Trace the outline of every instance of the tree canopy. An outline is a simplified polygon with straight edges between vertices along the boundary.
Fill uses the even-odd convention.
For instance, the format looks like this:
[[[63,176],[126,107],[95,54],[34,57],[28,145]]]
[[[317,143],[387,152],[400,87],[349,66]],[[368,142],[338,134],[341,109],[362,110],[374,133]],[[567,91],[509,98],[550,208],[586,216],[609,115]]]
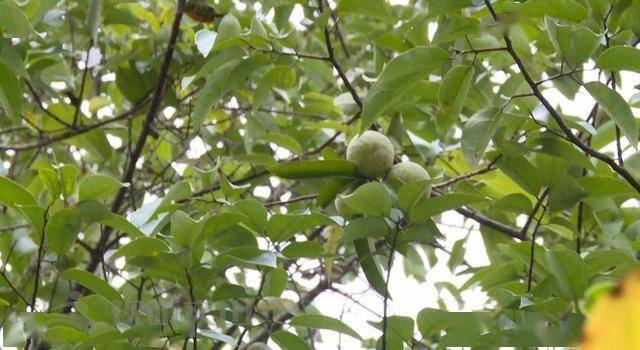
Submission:
[[[636,257],[640,244],[640,155],[637,151],[640,102],[640,0],[597,0],[329,0],[164,0],[131,2],[111,0],[0,0],[0,308],[5,345],[36,349],[135,349],[139,348],[276,349],[291,350],[324,348],[322,335],[340,333],[367,348],[390,350],[437,348],[466,345],[476,347],[570,345],[583,340],[582,328],[598,298],[639,265]],[[394,291],[390,270],[400,262],[407,277],[427,284],[426,272],[440,262],[467,280],[464,284],[442,283],[437,286],[464,303],[461,293],[479,287],[490,297],[485,309],[467,313],[429,307],[416,297],[416,315],[395,314],[388,306]],[[367,335],[314,305],[314,299],[361,276],[382,301],[378,314],[362,315],[376,331]],[[464,238],[447,247],[444,213],[455,212],[480,232],[484,246],[473,246]],[[466,251],[484,250],[490,264],[476,267],[465,260]],[[374,142],[347,154],[348,142],[377,134]],[[597,324],[607,325],[605,308]]]

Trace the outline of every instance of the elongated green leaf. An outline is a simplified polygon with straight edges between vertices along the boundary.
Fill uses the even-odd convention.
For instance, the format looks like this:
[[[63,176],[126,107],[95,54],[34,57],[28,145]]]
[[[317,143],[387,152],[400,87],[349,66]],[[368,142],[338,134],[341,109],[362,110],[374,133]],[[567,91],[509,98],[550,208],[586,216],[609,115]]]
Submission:
[[[296,233],[319,226],[335,224],[331,219],[323,215],[316,213],[312,213],[308,214],[276,214],[270,217],[267,227],[268,236],[274,241],[284,241],[289,239]]]
[[[81,220],[78,211],[74,208],[65,208],[52,215],[47,222],[45,229],[47,243],[53,251],[60,255],[65,254],[73,244],[75,241],[80,228]]]
[[[349,222],[341,239],[341,242],[346,243],[355,240],[366,238],[373,238],[384,237],[388,233],[389,229],[386,223],[383,219],[375,217],[362,217],[360,218],[355,218]]]
[[[64,278],[73,280],[97,294],[102,296],[111,301],[121,301],[122,297],[120,293],[112,287],[104,280],[84,270],[76,268],[65,270],[62,275]]]
[[[38,204],[32,194],[19,184],[8,178],[0,175],[0,188],[3,188],[0,192],[0,203],[5,205],[14,207],[17,206],[25,206],[38,205]]]
[[[440,104],[445,106],[443,113],[438,116],[437,123],[445,129],[457,120],[462,109],[473,79],[476,70],[472,67],[460,65],[450,69],[443,78],[442,84],[439,91],[438,98]]]
[[[552,273],[559,283],[560,289],[564,296],[570,300],[577,300],[581,298],[588,285],[587,278],[587,271],[585,263],[575,251],[564,249],[555,249],[553,250],[548,250],[546,254],[547,260]]]
[[[338,11],[345,14],[350,15],[358,15],[371,16],[383,19],[387,17],[387,5],[386,1],[382,0],[344,0],[339,2],[338,7]]]
[[[304,161],[284,163],[269,167],[268,170],[273,174],[282,178],[289,179],[299,179],[320,177],[337,176],[357,177],[358,175],[357,167],[354,163],[344,160],[320,160],[316,161]]]
[[[471,167],[475,167],[487,148],[490,140],[498,126],[502,116],[501,110],[496,107],[491,107],[482,110],[473,115],[465,124],[462,133],[462,138],[461,143],[464,156]]]
[[[303,340],[298,336],[292,333],[283,330],[279,330],[271,335],[271,339],[279,346],[284,350],[311,350],[311,347]]]
[[[199,94],[194,106],[192,120],[195,129],[198,129],[207,116],[211,108],[217,104],[220,99],[229,89],[229,81],[231,74],[234,70],[241,62],[241,58],[232,56],[222,56],[221,58],[228,60],[220,62],[217,56],[212,56],[212,60],[217,59],[218,65],[208,78],[205,84]]]
[[[444,50],[434,47],[418,47],[405,52],[392,60],[385,67],[377,81],[369,91],[363,103],[362,120],[361,129],[366,130],[373,121],[383,113],[390,106],[397,102],[404,93],[414,84],[420,80],[424,79],[428,73],[439,67],[449,56]]]
[[[15,73],[7,66],[3,63],[0,62],[0,75],[3,79],[0,79],[0,105],[8,116],[15,120],[19,117],[22,106],[22,102],[21,89]],[[0,7],[0,13],[2,10]]]
[[[640,49],[629,46],[614,46],[607,49],[600,55],[596,61],[597,67],[607,70],[616,71],[631,71],[640,73]]]
[[[583,20],[587,15],[587,11],[578,1],[572,0],[530,0],[521,5],[521,12],[527,16],[538,17],[549,16],[561,19],[564,19],[577,22]]]
[[[615,91],[599,82],[589,82],[584,85],[587,90],[594,98],[607,114],[618,125],[634,148],[637,148],[638,138],[638,128],[633,114],[630,107],[622,97]]]
[[[418,221],[426,219],[432,216],[437,215],[446,211],[455,209],[465,205],[484,200],[482,196],[467,194],[457,194],[453,193],[435,197],[427,198],[424,199],[415,206],[410,215],[411,221]]]
[[[381,268],[374,258],[374,249],[373,245],[369,239],[363,238],[365,239],[358,239],[353,242],[358,256],[358,260],[368,282],[376,292],[383,296],[385,295],[386,285],[383,277]]]
[[[357,339],[362,340],[361,336],[354,330],[342,321],[326,316],[318,314],[302,314],[304,315],[299,315],[292,318],[290,324],[293,326],[300,326],[321,329],[331,330],[351,336]]]
[[[132,258],[142,256],[151,256],[159,252],[166,252],[170,251],[170,247],[163,241],[155,238],[147,237],[141,237],[125,245],[120,248],[113,254],[111,258],[114,259],[120,257]]]
[[[103,0],[89,0],[88,9],[87,23],[87,27],[89,31],[90,36],[93,40],[95,44],[97,40],[97,33],[101,23],[102,18],[102,10]]]

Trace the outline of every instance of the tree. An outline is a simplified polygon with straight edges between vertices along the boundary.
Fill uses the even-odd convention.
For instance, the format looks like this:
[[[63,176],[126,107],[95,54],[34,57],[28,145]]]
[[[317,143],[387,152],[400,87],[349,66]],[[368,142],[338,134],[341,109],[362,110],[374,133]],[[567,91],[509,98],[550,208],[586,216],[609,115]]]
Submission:
[[[633,72],[640,73],[640,2],[604,0],[453,1],[317,0],[244,1],[166,0],[143,2],[102,1],[4,1],[0,1],[0,156],[3,162],[0,189],[1,304],[5,342],[27,348],[156,348],[300,349],[323,348],[318,330],[330,330],[361,341],[364,348],[419,349],[457,345],[497,347],[572,344],[579,340],[583,323],[597,297],[638,264],[640,176],[637,116],[640,100]],[[454,296],[478,286],[491,298],[485,310],[465,314],[423,307],[416,317],[392,313],[388,305],[393,296],[392,266],[402,259],[407,275],[424,281],[424,272],[439,261],[435,251],[446,252],[449,269],[468,278],[464,285],[440,284]],[[314,307],[314,299],[338,285],[347,285],[360,274],[383,301],[378,317],[363,316],[379,331],[364,337],[348,324]],[[462,238],[448,250],[442,213],[456,212],[480,230],[490,264],[476,267],[465,261],[465,250],[480,250]],[[388,176],[375,177],[392,165],[367,157],[389,138],[395,164],[408,162]],[[382,133],[374,148],[362,148],[347,160],[346,145],[359,135],[372,135]],[[581,102],[577,116],[568,106]]]

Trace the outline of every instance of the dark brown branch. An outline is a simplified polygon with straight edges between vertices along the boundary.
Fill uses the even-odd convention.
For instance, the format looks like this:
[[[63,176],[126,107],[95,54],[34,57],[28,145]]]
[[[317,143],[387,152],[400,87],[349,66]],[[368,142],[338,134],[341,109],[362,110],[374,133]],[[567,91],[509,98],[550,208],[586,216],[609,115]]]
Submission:
[[[152,130],[152,126],[163,98],[169,69],[172,60],[176,42],[178,37],[180,24],[184,10],[186,0],[178,0],[178,4],[168,44],[153,97],[141,131],[124,172],[122,178],[122,183],[131,183],[136,168],[136,164],[141,155],[145,145],[146,141]],[[97,254],[92,255],[92,259],[86,269],[94,272],[104,252],[104,248],[108,241],[110,236],[111,230],[107,228],[102,232],[96,248]],[[118,212],[128,191],[128,187],[121,187],[116,195],[111,207],[111,212]]]
[[[25,83],[30,91],[39,108],[46,114],[57,122],[67,127],[69,127],[73,128],[73,126],[63,120],[58,116],[50,111],[49,109],[45,107],[43,102],[31,83],[26,79],[24,79]]]
[[[495,165],[499,160],[502,156],[498,156],[485,167],[475,171],[455,177],[440,183],[434,184],[432,186],[433,189],[439,189],[445,187],[447,187],[451,185],[470,178],[487,173],[495,169]]]
[[[355,89],[346,76],[343,69],[337,60],[335,54],[333,46],[331,42],[330,33],[326,25],[323,30],[325,42],[329,57],[331,63],[338,73],[340,78],[350,93],[353,99],[358,106],[361,111],[363,107],[363,103],[358,95]],[[321,15],[324,11],[323,0],[318,0],[318,8]]]
[[[535,217],[535,216],[549,193],[549,189],[547,187],[542,193],[535,204],[531,212],[522,228],[521,233],[522,236],[526,236],[531,223]]]
[[[538,87],[519,56],[513,47],[510,37],[505,32],[502,37],[506,44],[507,50],[512,57],[532,91],[561,129],[569,141],[578,147],[584,152],[590,156],[606,163],[617,173],[623,177],[636,191],[640,192],[640,184],[624,167],[617,164],[615,160],[605,154],[595,150],[583,142],[573,133],[571,129],[564,121],[562,117],[546,98]],[[492,5],[489,0],[483,0],[496,21],[500,21]]]
[[[148,98],[145,97],[132,106],[130,110],[112,118],[103,120],[90,125],[82,126],[72,130],[32,143],[13,145],[0,145],[0,151],[13,150],[17,151],[34,149],[44,147],[56,142],[61,141],[84,134],[98,128],[115,122],[132,118],[147,102]]]

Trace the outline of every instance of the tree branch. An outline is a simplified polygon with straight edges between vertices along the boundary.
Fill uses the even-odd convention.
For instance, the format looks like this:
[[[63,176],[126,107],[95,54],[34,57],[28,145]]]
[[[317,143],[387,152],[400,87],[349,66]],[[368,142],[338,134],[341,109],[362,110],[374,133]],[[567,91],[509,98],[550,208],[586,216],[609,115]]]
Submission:
[[[510,38],[505,31],[503,38],[506,44],[507,50],[512,57],[532,91],[561,129],[566,135],[568,140],[590,156],[606,163],[616,172],[624,178],[636,191],[640,192],[640,183],[622,166],[616,163],[614,159],[602,153],[595,150],[580,140],[572,131],[570,127],[566,124],[561,116],[544,96],[529,73],[523,62],[514,49]],[[499,19],[490,1],[491,0],[484,0],[484,1],[495,21],[499,21]]]

